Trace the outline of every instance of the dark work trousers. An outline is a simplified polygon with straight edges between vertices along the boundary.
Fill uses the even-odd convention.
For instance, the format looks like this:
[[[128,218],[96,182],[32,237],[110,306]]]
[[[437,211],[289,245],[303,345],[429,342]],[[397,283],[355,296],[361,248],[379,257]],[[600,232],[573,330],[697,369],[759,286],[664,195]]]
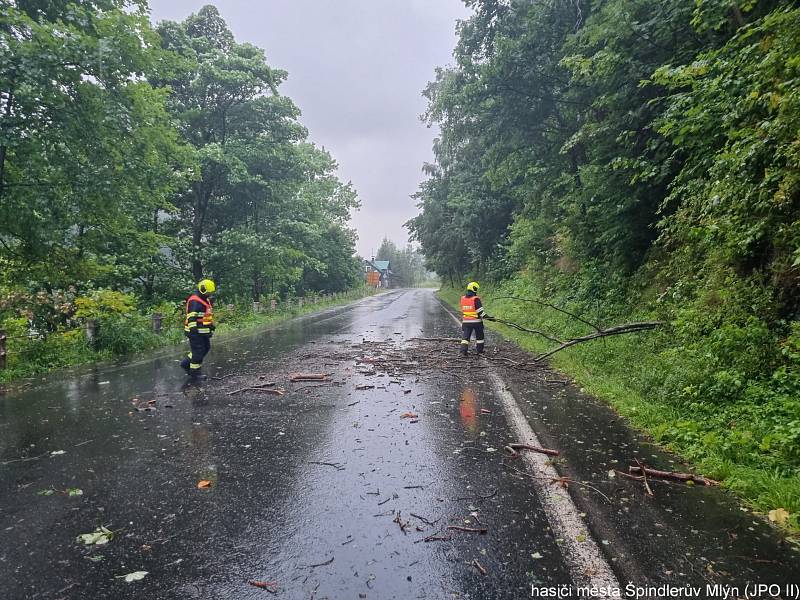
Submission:
[[[467,354],[470,340],[473,332],[475,333],[476,343],[476,349],[478,354],[482,354],[484,350],[484,325],[481,321],[477,323],[462,323],[462,329],[461,354]]]
[[[201,367],[203,360],[210,350],[211,344],[210,335],[201,335],[196,333],[188,335],[191,352],[189,356],[189,371],[198,371]]]

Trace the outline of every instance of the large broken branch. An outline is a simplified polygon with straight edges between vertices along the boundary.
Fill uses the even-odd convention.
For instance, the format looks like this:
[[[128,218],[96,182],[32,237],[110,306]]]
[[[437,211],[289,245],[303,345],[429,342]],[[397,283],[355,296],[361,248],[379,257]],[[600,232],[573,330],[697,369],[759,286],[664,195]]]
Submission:
[[[494,317],[496,318],[492,319],[497,322],[521,331],[525,332],[539,335],[551,341],[559,344],[563,343],[561,340],[547,333],[543,332],[539,330],[529,329],[512,322],[506,321],[502,319]]]
[[[558,347],[547,352],[537,357],[534,362],[539,362],[552,355],[574,345],[584,342],[599,338],[630,333],[654,329],[659,326],[664,324],[664,322],[658,321],[650,321],[648,322],[639,322],[629,323],[603,329],[591,334],[577,338],[571,339],[563,343]]]
[[[551,308],[556,311],[571,317],[591,327],[597,331],[602,331],[602,328],[595,324],[586,320],[582,317],[557,306],[540,300],[523,298],[512,296],[500,296],[502,297],[493,298],[493,300],[510,299],[537,304]]]

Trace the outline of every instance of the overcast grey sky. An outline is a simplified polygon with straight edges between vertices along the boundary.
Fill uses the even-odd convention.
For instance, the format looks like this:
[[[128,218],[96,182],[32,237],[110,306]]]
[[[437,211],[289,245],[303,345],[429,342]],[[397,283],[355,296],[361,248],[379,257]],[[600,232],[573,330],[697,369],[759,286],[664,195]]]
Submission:
[[[432,159],[431,144],[436,133],[417,119],[426,107],[420,92],[434,76],[434,68],[452,63],[456,21],[470,14],[460,0],[150,0],[153,21],[183,19],[209,2],[216,5],[238,39],[264,48],[270,65],[288,70],[290,79],[280,88],[303,110],[302,122],[309,128],[311,140],[328,149],[339,162],[341,179],[353,182],[363,206],[353,217],[353,224],[359,233],[358,252],[366,257],[377,248],[384,234],[401,246],[407,242],[407,233],[401,224],[418,213],[411,196],[422,178],[421,165]]]

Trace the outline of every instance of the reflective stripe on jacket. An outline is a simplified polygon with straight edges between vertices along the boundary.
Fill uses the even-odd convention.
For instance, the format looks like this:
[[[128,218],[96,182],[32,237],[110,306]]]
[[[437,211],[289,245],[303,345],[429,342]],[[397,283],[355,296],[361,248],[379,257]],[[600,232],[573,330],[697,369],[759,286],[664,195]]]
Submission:
[[[191,333],[195,332],[199,334],[210,335],[214,326],[213,321],[213,308],[209,300],[203,298],[197,294],[193,294],[186,300],[186,314],[184,324],[184,329],[186,333]]]

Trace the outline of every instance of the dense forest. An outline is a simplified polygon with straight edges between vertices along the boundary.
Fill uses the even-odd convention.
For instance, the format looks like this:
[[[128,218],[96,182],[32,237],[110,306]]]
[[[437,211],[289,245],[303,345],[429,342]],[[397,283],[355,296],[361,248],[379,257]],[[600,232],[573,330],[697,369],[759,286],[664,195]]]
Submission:
[[[355,191],[337,178],[333,156],[309,142],[296,105],[279,90],[288,73],[271,65],[261,49],[236,40],[214,6],[206,6],[183,21],[152,25],[143,0],[18,0],[0,3],[0,327],[15,335],[56,333],[76,326],[81,318],[130,314],[154,307],[170,314],[201,277],[219,277],[221,297],[227,302],[257,300],[279,295],[344,291],[360,281],[361,267],[354,251],[355,233],[348,225],[350,212],[359,206]]]
[[[651,317],[666,322],[656,333],[615,339],[565,352],[560,364],[590,382],[632,420],[718,476],[765,510],[785,506],[796,520],[800,505],[800,98],[800,3],[775,0],[579,0],[571,1],[467,0],[475,14],[460,25],[454,67],[440,70],[424,93],[430,103],[425,118],[442,129],[418,197],[421,214],[407,223],[431,267],[454,286],[481,277],[489,310],[552,328],[565,337],[581,334],[580,323],[502,296],[546,300],[605,325]]]

